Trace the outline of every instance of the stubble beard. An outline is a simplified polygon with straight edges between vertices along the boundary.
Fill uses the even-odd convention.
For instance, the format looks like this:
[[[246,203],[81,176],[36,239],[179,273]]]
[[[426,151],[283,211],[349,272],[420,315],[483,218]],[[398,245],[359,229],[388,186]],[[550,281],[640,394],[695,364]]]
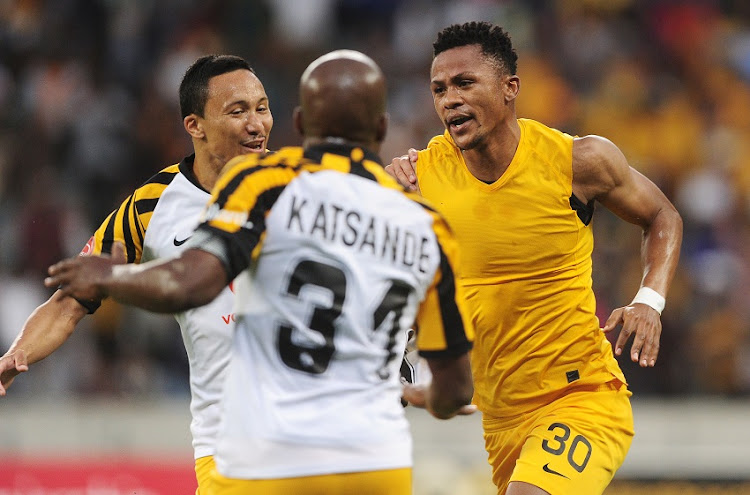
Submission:
[[[470,137],[470,139],[467,144],[462,145],[458,144],[457,138],[451,134],[454,142],[462,152],[465,151],[470,151],[475,149],[481,146],[484,141],[484,136],[478,133],[474,133],[474,135]]]

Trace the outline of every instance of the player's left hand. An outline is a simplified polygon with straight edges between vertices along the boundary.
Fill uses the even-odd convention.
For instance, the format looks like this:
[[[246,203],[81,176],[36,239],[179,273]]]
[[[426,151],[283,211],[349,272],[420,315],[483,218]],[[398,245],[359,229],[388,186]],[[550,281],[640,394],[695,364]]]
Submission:
[[[77,256],[57,263],[48,268],[49,277],[45,278],[44,285],[50,288],[59,287],[62,294],[82,300],[99,300],[105,298],[107,294],[102,285],[111,277],[113,265],[124,264],[126,260],[124,246],[119,243],[114,243],[111,256]]]
[[[606,334],[622,324],[622,329],[615,344],[614,352],[616,356],[621,355],[624,347],[631,335],[634,335],[631,351],[631,361],[639,363],[641,367],[653,367],[658,356],[662,326],[659,313],[648,305],[640,303],[637,303],[615,309],[609,317],[605,325],[602,329]]]

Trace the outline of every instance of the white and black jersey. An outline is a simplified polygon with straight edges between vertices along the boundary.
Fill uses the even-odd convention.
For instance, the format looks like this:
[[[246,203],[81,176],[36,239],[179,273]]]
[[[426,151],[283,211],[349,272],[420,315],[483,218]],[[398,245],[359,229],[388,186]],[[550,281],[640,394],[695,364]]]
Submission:
[[[84,249],[82,254],[110,254],[114,241],[124,244],[128,263],[142,263],[153,259],[174,257],[184,250],[186,241],[191,237],[210,196],[199,184],[193,173],[193,155],[178,164],[165,168],[133,192],[101,225]],[[190,367],[191,411],[191,428],[195,458],[214,455],[214,441],[218,425],[220,392],[229,358],[233,323],[233,293],[227,288],[208,305],[174,315],[181,329]],[[97,305],[81,302],[93,311]]]
[[[471,348],[472,333],[459,312],[454,275],[457,246],[443,218],[418,196],[405,192],[383,169],[376,156],[360,148],[330,145],[307,149],[287,148],[267,157],[246,155],[231,161],[229,171],[219,180],[203,222],[187,245],[217,254],[231,279],[235,278],[235,326],[231,361],[222,402],[222,420],[215,457],[218,471],[226,477],[242,479],[267,479],[400,468],[412,466],[410,430],[400,403],[401,388],[399,375],[408,329],[417,321],[420,328],[416,344],[424,356],[459,355]]]

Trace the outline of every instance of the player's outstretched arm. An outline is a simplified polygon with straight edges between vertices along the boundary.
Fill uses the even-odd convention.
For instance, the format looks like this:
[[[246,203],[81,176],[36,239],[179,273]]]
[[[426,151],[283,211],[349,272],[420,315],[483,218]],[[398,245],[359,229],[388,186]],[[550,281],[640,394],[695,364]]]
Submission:
[[[65,296],[62,292],[56,291],[47,301],[34,310],[25,323],[20,332],[6,353],[0,359],[0,396],[6,395],[8,388],[19,373],[27,371],[29,366],[47,357],[62,345],[73,332],[79,321],[87,314],[88,310],[73,298]]]
[[[385,170],[399,182],[404,187],[411,191],[419,192],[419,186],[417,182],[416,171],[416,165],[418,157],[418,153],[416,149],[410,148],[407,154],[394,158],[390,164],[385,166]]]
[[[177,258],[152,261],[141,265],[125,264],[125,255],[123,246],[116,242],[111,258],[98,256],[76,257],[62,261],[50,267],[44,284],[49,287],[60,286],[63,293],[81,299],[100,299],[111,297],[121,303],[136,306],[150,311],[162,313],[175,313],[206,304],[214,299],[228,283],[226,270],[217,256],[199,249],[187,249]]]
[[[622,324],[622,329],[615,345],[615,354],[619,356],[630,337],[634,336],[631,348],[631,359],[644,367],[654,366],[657,359],[662,327],[660,317],[668,290],[677,266],[682,238],[682,220],[676,209],[657,186],[647,178],[629,166],[622,152],[612,142],[597,136],[588,136],[574,140],[573,153],[573,192],[584,203],[595,199],[621,218],[643,228],[641,255],[643,271],[641,289],[631,303],[614,310],[602,330],[608,332]]]
[[[468,352],[457,357],[443,358],[427,358],[433,380],[427,385],[420,385],[404,384],[403,398],[412,405],[416,407],[426,408],[434,417],[441,419],[448,419],[456,415],[467,415],[476,412],[476,406],[470,404],[473,394],[473,384]]]

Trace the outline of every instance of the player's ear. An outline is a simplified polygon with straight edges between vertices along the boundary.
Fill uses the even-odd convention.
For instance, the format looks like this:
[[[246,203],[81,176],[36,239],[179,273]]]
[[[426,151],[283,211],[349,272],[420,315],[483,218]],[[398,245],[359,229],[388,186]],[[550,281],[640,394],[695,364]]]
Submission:
[[[511,75],[506,78],[503,85],[503,91],[506,102],[509,102],[515,99],[518,95],[520,91],[520,78],[516,75]]]
[[[383,113],[379,118],[376,128],[376,142],[382,143],[386,137],[389,119],[389,113]]]
[[[304,131],[302,114],[302,110],[300,106],[297,106],[293,112],[293,127],[301,136],[305,135]]]
[[[188,133],[191,137],[197,139],[201,139],[205,137],[205,133],[202,127],[202,124],[199,117],[195,114],[189,114],[183,119],[183,123],[184,127]]]

